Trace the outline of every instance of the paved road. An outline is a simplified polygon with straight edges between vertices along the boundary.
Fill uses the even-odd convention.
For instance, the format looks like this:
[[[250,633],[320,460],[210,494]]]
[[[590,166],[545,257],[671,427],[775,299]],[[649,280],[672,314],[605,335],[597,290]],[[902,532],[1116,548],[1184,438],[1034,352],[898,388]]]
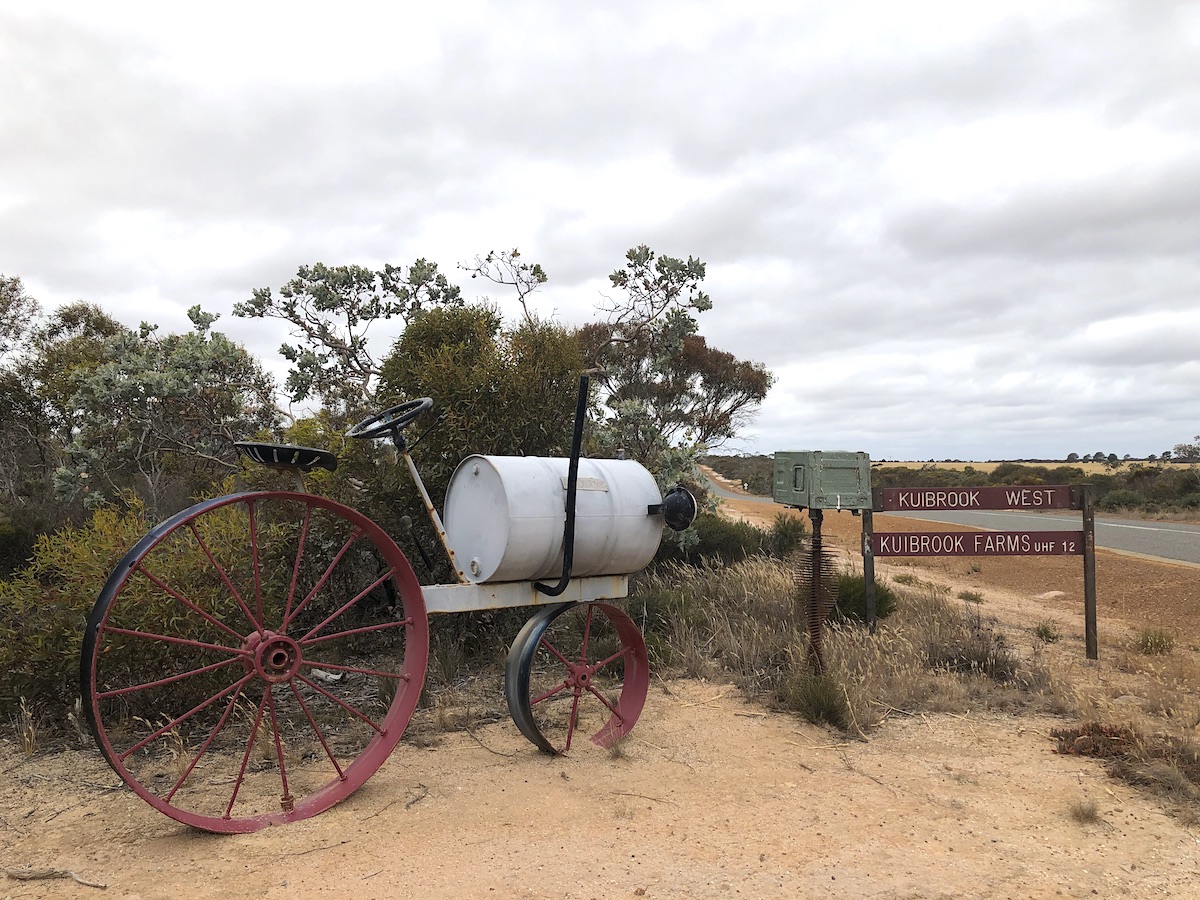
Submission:
[[[1097,516],[1095,522],[1097,547],[1129,552],[1162,559],[1200,565],[1200,525]],[[934,522],[945,522],[1001,531],[1078,530],[1082,527],[1080,513],[1027,513],[1007,511],[983,511],[965,512],[949,511],[945,512],[893,513],[888,514]],[[773,499],[731,492],[710,481],[710,487],[718,497],[772,503]]]

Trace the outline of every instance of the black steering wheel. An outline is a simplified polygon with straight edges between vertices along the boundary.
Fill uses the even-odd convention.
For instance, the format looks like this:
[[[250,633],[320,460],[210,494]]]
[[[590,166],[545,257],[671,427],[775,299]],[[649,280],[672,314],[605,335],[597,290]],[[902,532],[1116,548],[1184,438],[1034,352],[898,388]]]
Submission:
[[[415,420],[423,413],[432,407],[432,398],[425,397],[406,402],[389,408],[365,419],[348,430],[347,436],[351,438],[366,439],[375,438],[391,433],[397,433]]]

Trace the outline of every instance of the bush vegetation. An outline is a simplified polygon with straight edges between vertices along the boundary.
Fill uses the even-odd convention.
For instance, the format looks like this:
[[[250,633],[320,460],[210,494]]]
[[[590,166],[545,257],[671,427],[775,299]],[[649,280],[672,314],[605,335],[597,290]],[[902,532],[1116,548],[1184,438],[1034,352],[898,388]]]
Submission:
[[[777,515],[771,527],[766,529],[747,522],[732,519],[710,512],[701,512],[693,525],[694,540],[689,542],[665,540],[659,548],[657,562],[671,561],[699,564],[706,561],[733,564],[754,555],[765,555],[781,559],[788,557],[799,547],[806,530],[803,521],[795,517],[782,514]]]
[[[836,602],[834,616],[836,620],[855,622],[867,622],[866,599],[866,580],[861,573],[842,572],[838,577]],[[885,582],[876,580],[875,589],[875,615],[877,619],[884,619],[891,615],[896,608],[897,600],[895,591]]]

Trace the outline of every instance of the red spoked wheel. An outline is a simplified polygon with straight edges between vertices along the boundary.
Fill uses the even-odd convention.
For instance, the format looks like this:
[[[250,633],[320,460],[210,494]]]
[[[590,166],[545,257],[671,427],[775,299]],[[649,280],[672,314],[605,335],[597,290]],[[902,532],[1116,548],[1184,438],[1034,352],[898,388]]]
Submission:
[[[236,833],[312,817],[350,795],[382,765],[406,728],[422,688],[428,656],[428,626],[421,589],[404,554],[375,523],[354,510],[321,496],[288,492],[254,492],[203,501],[154,528],[122,560],[107,581],[89,617],[81,659],[81,695],[92,733],[111,767],[147,802],[173,819],[206,831]]]
[[[629,616],[610,603],[565,603],[541,609],[528,621],[514,641],[506,660],[505,694],[511,716],[523,735],[546,753],[561,754],[570,750],[579,731],[597,745],[611,749],[632,730],[644,705],[649,685],[647,652],[640,630]]]

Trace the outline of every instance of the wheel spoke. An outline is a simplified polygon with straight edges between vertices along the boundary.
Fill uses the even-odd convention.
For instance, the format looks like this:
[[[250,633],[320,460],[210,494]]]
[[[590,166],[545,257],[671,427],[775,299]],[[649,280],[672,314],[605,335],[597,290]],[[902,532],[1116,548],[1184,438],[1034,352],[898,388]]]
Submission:
[[[344,781],[345,775],[328,744],[321,729],[316,722],[302,696],[295,686],[294,682],[289,681],[288,685],[305,715],[312,729],[337,773],[339,779]]]
[[[280,628],[286,629],[286,625],[290,620],[301,564],[306,544],[312,511],[311,507],[306,506],[298,542],[298,546],[287,596],[285,608]]]
[[[237,659],[228,659],[196,669],[153,681],[107,691],[97,692],[96,696],[100,699],[108,699],[112,697],[140,692],[152,688],[159,687],[185,680],[194,676],[211,672],[237,662]]]
[[[274,746],[280,774],[282,793],[280,801],[281,809],[285,812],[291,812],[294,807],[294,799],[291,795],[288,784],[287,774],[273,692],[273,685],[268,685],[265,693],[270,720],[274,738]]]
[[[301,639],[298,643],[305,647],[353,635],[382,631],[407,626],[414,624],[414,619],[409,619],[393,621],[370,626],[364,626],[309,639]]]
[[[240,643],[243,638],[242,634],[217,619],[180,593],[169,586],[139,563],[135,566],[134,571],[140,573],[160,589],[192,611],[199,615],[207,622],[235,638]]]
[[[248,499],[247,503],[249,524],[249,532],[251,551],[251,563],[255,592],[257,620],[260,624],[264,622],[258,537],[255,504],[254,499]]]
[[[584,629],[581,645],[579,664],[586,665],[588,654],[588,646],[593,618],[594,608],[590,603],[587,607]]]
[[[314,635],[319,632],[327,625],[367,596],[382,584],[394,575],[394,570],[389,569],[386,573],[379,577],[368,587],[354,597],[316,626],[300,639],[301,643],[311,640]]]
[[[255,676],[247,673],[243,678],[204,701],[187,712],[177,717],[119,755],[119,759],[123,761],[131,755],[202,711],[224,696],[239,690]]]
[[[587,690],[591,694],[615,716],[620,720],[621,717],[616,707],[600,692],[594,686],[588,685]]]
[[[224,568],[218,563],[210,549],[201,537],[194,522],[188,523],[191,533],[227,588],[237,604],[253,628],[261,635],[264,631],[262,622],[256,618],[243,599],[232,582]]]
[[[235,693],[230,699],[230,701],[222,715],[186,768],[181,776],[165,796],[166,801],[170,801],[185,782],[209,748],[235,708],[240,694]]]
[[[262,721],[264,709],[267,699],[271,695],[268,687],[260,701],[241,762],[240,766],[229,801],[224,813],[224,818],[230,818],[232,810],[243,783],[250,756],[258,736],[258,731]]]
[[[615,661],[629,656],[629,649],[622,648],[605,659],[596,663],[592,667],[593,671],[598,671],[609,665]]]
[[[579,702],[581,693],[579,686],[575,688],[568,724],[564,751],[570,751],[573,736],[577,722]]]
[[[539,695],[539,696],[530,699],[530,704],[535,705],[553,697],[560,693],[565,689],[569,687],[569,683],[565,680],[554,688]]]
[[[355,527],[310,592],[282,623],[282,630],[286,631],[290,624],[299,614],[315,597],[329,578],[345,554],[350,548],[362,535],[362,531]]]
[[[210,650],[237,655],[245,655],[245,651],[238,647],[233,647],[184,638],[105,625],[102,630],[106,634],[120,634],[147,640],[160,641],[201,649]]]
[[[318,684],[298,673],[295,678],[329,699],[352,715],[369,725],[375,732],[383,734],[382,728],[366,715],[340,698],[328,691]]]
[[[570,660],[551,643],[547,638],[543,637],[540,644],[544,647],[565,666],[572,671],[577,665]]]

